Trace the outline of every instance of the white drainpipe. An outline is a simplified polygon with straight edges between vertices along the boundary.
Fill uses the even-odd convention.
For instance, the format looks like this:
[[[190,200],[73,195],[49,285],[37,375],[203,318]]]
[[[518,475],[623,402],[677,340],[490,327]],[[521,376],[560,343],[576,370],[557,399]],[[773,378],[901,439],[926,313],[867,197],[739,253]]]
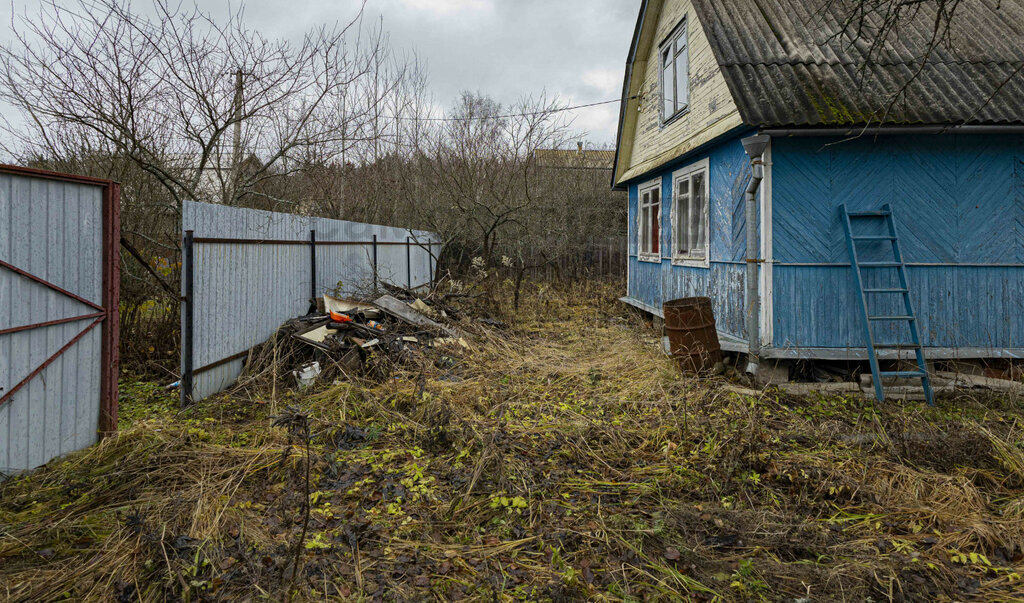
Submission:
[[[746,244],[746,298],[747,302],[746,325],[748,336],[748,361],[746,372],[756,375],[759,365],[760,339],[760,302],[758,282],[759,246],[759,231],[757,217],[757,195],[763,176],[762,155],[770,141],[770,137],[765,135],[754,135],[741,141],[751,161],[752,177],[745,190]]]

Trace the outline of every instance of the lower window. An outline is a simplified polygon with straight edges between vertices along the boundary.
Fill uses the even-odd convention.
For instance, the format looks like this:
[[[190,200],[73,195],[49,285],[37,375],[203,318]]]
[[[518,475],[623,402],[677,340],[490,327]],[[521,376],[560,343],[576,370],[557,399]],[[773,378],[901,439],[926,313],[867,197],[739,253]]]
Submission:
[[[674,263],[708,266],[708,235],[709,225],[708,180],[708,159],[696,163],[679,170],[673,174],[672,239],[672,259]]]
[[[661,207],[661,186],[656,184],[646,188],[642,188],[639,193],[638,216],[638,258],[647,261],[660,261],[660,245],[661,231],[660,227]]]

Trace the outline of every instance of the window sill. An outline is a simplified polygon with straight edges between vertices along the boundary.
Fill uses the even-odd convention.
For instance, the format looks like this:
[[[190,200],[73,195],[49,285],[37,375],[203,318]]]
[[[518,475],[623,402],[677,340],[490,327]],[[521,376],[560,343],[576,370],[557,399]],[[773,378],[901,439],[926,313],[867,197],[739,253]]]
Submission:
[[[709,268],[709,258],[705,257],[700,258],[682,257],[676,256],[678,257],[673,257],[671,262],[673,266],[678,266],[702,268]]]
[[[671,116],[666,119],[663,119],[660,125],[661,128],[667,127],[684,116],[690,112],[690,108],[691,107],[687,106],[680,110]]]
[[[638,254],[637,259],[642,262],[655,263],[659,263],[663,260],[659,255],[655,254]]]

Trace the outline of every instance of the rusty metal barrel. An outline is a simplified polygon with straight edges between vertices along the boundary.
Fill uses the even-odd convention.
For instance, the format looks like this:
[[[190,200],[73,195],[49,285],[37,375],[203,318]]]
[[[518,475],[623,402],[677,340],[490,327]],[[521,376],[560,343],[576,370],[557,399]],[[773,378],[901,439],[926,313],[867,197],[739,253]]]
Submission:
[[[701,374],[709,373],[722,358],[710,297],[690,297],[668,301],[663,304],[665,330],[669,340],[670,352],[683,372]]]

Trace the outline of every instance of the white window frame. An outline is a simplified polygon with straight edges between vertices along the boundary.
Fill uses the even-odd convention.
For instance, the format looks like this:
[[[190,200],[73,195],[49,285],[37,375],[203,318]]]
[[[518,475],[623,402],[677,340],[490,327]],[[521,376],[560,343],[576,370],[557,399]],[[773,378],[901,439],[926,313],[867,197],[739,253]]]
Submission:
[[[676,27],[659,46],[658,55],[658,68],[661,93],[660,98],[660,109],[662,126],[667,124],[687,112],[689,108],[690,83],[689,78],[690,65],[689,58],[689,51],[688,20],[685,16]],[[678,98],[674,95],[679,92],[680,76],[677,68],[677,58],[682,55],[685,63],[686,73],[682,74],[683,80],[682,98]],[[671,83],[665,81],[666,77],[667,64],[671,64],[673,79]],[[667,97],[668,92],[672,93],[672,111],[666,111]]]
[[[710,245],[711,241],[710,220],[710,170],[708,157],[673,172],[672,178],[671,223],[671,256],[673,265],[701,267],[708,268],[710,264]],[[704,202],[702,216],[705,239],[705,244],[703,250],[695,252],[691,250],[684,254],[678,252],[680,237],[682,233],[679,227],[678,216],[680,210],[678,190],[679,182],[685,180],[689,181],[697,172],[703,172]],[[690,190],[688,194],[692,197],[694,191]]]
[[[639,185],[637,196],[637,257],[639,261],[660,263],[662,258],[662,245],[664,229],[661,222],[662,210],[665,202],[660,178]],[[644,240],[645,232],[643,220],[643,210],[644,206],[643,195],[653,190],[657,190],[659,198],[658,209],[655,217],[658,221],[658,252],[644,251]]]

